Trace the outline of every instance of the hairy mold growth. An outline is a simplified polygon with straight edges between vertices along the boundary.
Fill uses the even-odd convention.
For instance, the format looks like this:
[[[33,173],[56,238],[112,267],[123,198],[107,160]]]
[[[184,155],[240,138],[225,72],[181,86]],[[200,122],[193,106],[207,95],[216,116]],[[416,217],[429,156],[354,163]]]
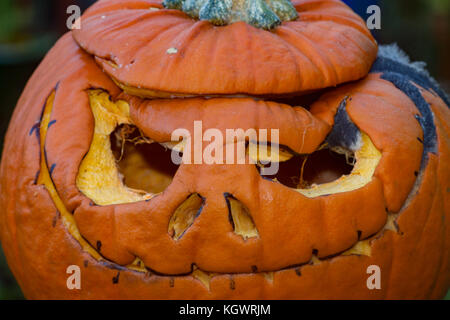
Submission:
[[[434,116],[430,106],[421,93],[417,85],[436,94],[450,107],[450,101],[446,93],[440,87],[424,68],[425,64],[420,62],[411,62],[409,57],[400,49],[395,45],[389,45],[387,46],[381,46],[379,55],[372,68],[371,72],[378,72],[382,73],[382,79],[389,81],[408,96],[414,103],[420,112],[416,117],[422,127],[424,134],[423,144],[424,144],[423,158],[421,168],[422,171],[426,166],[428,158],[428,153],[437,153],[437,134],[434,120]]]
[[[338,148],[354,152],[361,148],[361,132],[351,120],[348,115],[346,110],[347,98],[341,102],[341,103],[335,116],[335,123],[331,132],[327,137],[326,142],[331,149]]]

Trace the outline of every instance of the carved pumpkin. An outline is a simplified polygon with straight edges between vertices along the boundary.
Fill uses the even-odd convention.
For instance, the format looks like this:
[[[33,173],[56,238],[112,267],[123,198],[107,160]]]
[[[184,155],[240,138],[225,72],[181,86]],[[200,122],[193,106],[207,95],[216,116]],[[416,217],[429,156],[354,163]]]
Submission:
[[[27,298],[114,299],[225,299],[440,298],[449,286],[450,232],[449,228],[450,154],[448,99],[423,70],[411,68],[408,61],[388,58],[389,50],[384,49],[376,61],[377,46],[361,20],[340,1],[254,1],[231,1],[229,7],[219,6],[218,1],[165,1],[166,8],[154,1],[111,0],[98,2],[83,15],[82,29],[65,35],[54,47],[31,78],[17,106],[7,134],[0,173],[0,237],[10,266]],[[269,177],[261,176],[262,163],[276,159],[249,152],[244,156],[258,164],[172,164],[171,149],[188,152],[170,136],[177,127],[193,131],[193,121],[202,121],[203,129],[279,129],[279,173]],[[73,264],[81,268],[81,290],[68,290],[66,269]],[[381,267],[381,289],[369,290],[367,268],[373,265]],[[365,79],[334,89],[326,88],[361,78]],[[247,141],[238,137],[236,145]]]

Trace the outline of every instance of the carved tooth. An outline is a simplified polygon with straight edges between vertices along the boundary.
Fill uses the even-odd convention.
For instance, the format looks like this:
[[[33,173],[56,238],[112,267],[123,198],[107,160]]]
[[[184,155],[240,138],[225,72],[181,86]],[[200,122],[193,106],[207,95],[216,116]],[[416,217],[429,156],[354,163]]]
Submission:
[[[311,258],[310,264],[315,265],[317,265],[321,263],[321,260],[315,255],[314,254]]]
[[[371,256],[371,247],[369,239],[364,241],[360,241],[355,244],[352,248],[342,253],[343,256],[354,255],[360,255],[367,256]]]
[[[392,214],[388,214],[387,219],[386,225],[385,226],[385,230],[389,230],[398,233],[399,230],[398,227],[396,220],[398,217],[398,215]]]
[[[268,281],[271,282],[273,282],[274,276],[274,272],[265,272],[267,273],[263,273],[264,278]]]
[[[131,265],[128,265],[127,268],[136,271],[146,273],[147,271],[147,270],[144,263],[140,258],[136,257],[136,258]]]
[[[209,292],[210,288],[210,283],[213,277],[213,274],[210,274],[201,270],[196,266],[194,266],[194,271],[193,269],[192,275],[195,279],[199,280],[208,290]]]

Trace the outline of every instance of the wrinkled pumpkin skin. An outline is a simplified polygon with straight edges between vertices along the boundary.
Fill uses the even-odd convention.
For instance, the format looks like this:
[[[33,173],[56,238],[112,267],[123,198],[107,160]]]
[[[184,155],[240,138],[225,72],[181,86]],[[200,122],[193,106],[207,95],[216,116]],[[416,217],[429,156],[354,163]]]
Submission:
[[[74,32],[74,38],[80,46],[93,55],[104,70],[109,75],[127,91],[132,91],[127,87],[142,88],[138,92],[143,96],[164,96],[235,95],[239,94],[264,95],[295,93],[319,89],[362,78],[368,73],[377,54],[377,45],[362,19],[340,0],[317,1],[313,0],[291,1],[299,14],[298,20],[285,22],[280,26],[270,31],[253,27],[242,21],[218,28],[207,21],[197,21],[178,10],[157,10],[162,8],[160,1],[140,0],[110,0],[98,2],[83,15],[83,28]]]
[[[443,297],[450,283],[450,113],[447,105],[433,90],[419,80],[414,84],[434,116],[431,122],[419,108],[410,91],[404,92],[390,70],[377,60],[373,72],[360,81],[329,90],[311,106],[310,111],[277,103],[227,97],[205,100],[200,97],[186,100],[145,100],[125,94],[68,33],[56,44],[33,75],[18,103],[6,137],[0,172],[0,239],[9,264],[26,297],[30,299],[435,299]],[[299,153],[312,153],[333,132],[336,116],[344,102],[348,117],[362,131],[368,135],[382,156],[371,182],[358,190],[310,199],[280,184],[262,179],[253,166],[213,165],[183,166],[166,192],[148,201],[112,206],[97,206],[78,189],[76,181],[80,166],[90,147],[94,130],[94,121],[87,92],[93,88],[105,90],[113,101],[122,100],[129,102],[132,120],[148,136],[160,142],[166,141],[173,129],[192,125],[192,120],[204,120],[205,127],[232,128],[280,128],[280,143]],[[167,225],[176,206],[195,191],[205,197],[207,205],[193,228],[177,243],[167,240]],[[250,239],[245,243],[230,230],[224,193],[229,193],[246,204],[258,227],[260,239]],[[57,193],[67,212],[71,213],[80,233],[94,251],[106,258],[99,261],[69,233],[64,215],[58,210],[48,190],[41,182],[41,162],[43,153]],[[53,92],[54,100],[45,141],[45,154],[41,149],[40,125],[45,104]],[[67,290],[68,265],[77,265],[81,267],[82,290]],[[381,267],[381,290],[368,290],[366,269],[370,264]],[[362,239],[369,239],[370,255],[344,255],[340,254],[358,242],[358,230]],[[215,273],[208,287],[189,272],[194,261],[201,269]],[[126,267],[138,255],[148,268],[164,272],[139,272]],[[395,218],[396,228],[386,228],[390,216]],[[241,117],[232,117],[240,111]]]

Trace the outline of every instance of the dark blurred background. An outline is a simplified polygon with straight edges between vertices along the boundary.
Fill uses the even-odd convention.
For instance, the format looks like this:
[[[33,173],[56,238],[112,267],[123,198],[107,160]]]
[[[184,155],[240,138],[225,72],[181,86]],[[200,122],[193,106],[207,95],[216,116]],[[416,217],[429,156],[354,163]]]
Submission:
[[[63,33],[67,32],[66,21],[69,15],[66,11],[68,6],[76,3],[83,11],[95,0],[0,0],[0,96],[3,100],[0,110],[0,146],[1,150],[5,133],[15,105],[28,79],[46,53]],[[431,74],[438,80],[446,91],[450,93],[450,0],[343,0],[348,4],[366,20],[370,14],[366,13],[368,6],[375,4],[379,5],[381,9],[381,30],[374,30],[373,32],[379,43],[396,43],[407,52],[414,61],[425,61]],[[20,299],[24,297],[9,270],[0,248],[0,299]]]

